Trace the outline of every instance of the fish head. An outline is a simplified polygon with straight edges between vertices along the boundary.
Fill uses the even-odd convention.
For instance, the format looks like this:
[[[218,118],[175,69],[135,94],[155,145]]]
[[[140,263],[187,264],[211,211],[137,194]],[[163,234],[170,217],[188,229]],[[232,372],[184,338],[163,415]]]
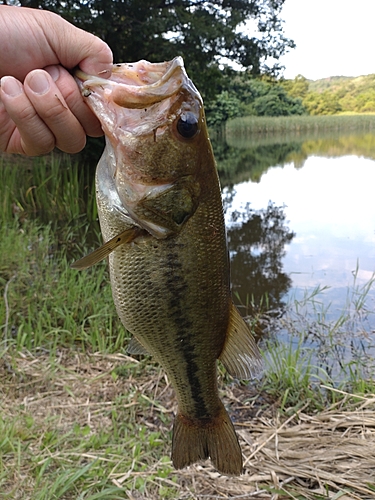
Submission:
[[[108,164],[118,195],[125,209],[136,223],[158,238],[165,238],[181,230],[184,224],[196,211],[199,201],[207,159],[212,169],[213,157],[206,127],[202,99],[198,91],[186,74],[182,58],[178,56],[170,62],[153,63],[143,60],[134,63],[114,64],[111,79],[90,76],[77,69],[75,76],[86,102],[100,121],[106,137]]]

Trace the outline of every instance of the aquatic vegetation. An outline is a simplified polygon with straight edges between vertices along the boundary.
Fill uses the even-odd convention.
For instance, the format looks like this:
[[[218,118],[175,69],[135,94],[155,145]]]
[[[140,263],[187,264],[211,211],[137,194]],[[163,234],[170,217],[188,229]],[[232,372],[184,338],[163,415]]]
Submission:
[[[253,116],[248,116],[235,118],[225,123],[225,131],[227,136],[247,136],[251,134],[269,134],[293,132],[313,132],[318,130],[333,131],[347,131],[354,130],[371,131],[375,129],[375,114],[368,114],[364,115],[335,115],[313,116],[304,115],[298,116],[263,117]]]

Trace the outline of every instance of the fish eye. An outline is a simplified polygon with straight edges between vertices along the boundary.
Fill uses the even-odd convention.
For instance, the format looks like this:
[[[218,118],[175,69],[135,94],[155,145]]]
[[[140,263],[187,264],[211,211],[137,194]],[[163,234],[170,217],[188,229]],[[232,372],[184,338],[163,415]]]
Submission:
[[[179,134],[184,138],[189,139],[194,137],[199,131],[198,123],[198,119],[196,115],[191,112],[185,112],[180,115],[177,121],[176,127]]]

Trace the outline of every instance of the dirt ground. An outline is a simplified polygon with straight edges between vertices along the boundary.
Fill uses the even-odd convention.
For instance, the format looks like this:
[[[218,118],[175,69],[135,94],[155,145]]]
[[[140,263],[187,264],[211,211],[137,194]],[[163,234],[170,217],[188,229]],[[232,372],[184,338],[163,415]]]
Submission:
[[[225,477],[216,472],[208,461],[175,473],[173,482],[167,477],[162,480],[167,487],[177,488],[179,499],[270,499],[274,500],[291,498],[306,499],[375,499],[375,396],[362,397],[345,394],[339,403],[319,413],[309,415],[306,411],[308,403],[301,402],[300,410],[289,413],[279,412],[276,404],[238,384],[230,384],[221,388],[224,402],[235,424],[244,456],[244,475],[235,478]],[[123,355],[79,354],[62,350],[52,362],[49,355],[41,353],[37,356],[26,353],[15,357],[3,356],[0,360],[0,379],[4,382],[0,390],[1,404],[0,416],[4,419],[16,419],[22,414],[28,414],[40,428],[53,417],[61,434],[80,421],[89,425],[92,433],[112,428],[108,414],[120,396],[128,393],[127,412],[150,432],[162,429],[166,437],[165,454],[170,454],[170,432],[173,415],[176,409],[173,392],[163,372],[157,367],[147,369],[143,376],[139,370],[127,376],[115,376],[127,362],[137,366],[138,361]],[[141,473],[134,470],[121,471],[114,466],[107,479],[111,484],[121,487]],[[129,489],[125,491],[128,499],[158,498],[154,493]],[[12,482],[33,483],[25,464],[18,478],[13,472]],[[158,464],[151,459],[142,474],[155,474]],[[10,454],[3,456],[7,470],[12,471],[12,459]],[[147,414],[140,405],[136,393],[149,403]],[[99,453],[93,449],[86,458],[95,458]],[[38,436],[34,436],[33,446],[37,446]]]

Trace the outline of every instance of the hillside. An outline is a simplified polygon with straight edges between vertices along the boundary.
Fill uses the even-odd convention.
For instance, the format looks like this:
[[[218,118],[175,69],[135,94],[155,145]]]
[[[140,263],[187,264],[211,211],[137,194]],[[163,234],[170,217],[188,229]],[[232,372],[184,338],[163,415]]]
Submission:
[[[315,92],[321,92],[325,90],[330,90],[340,88],[341,86],[346,85],[349,81],[353,80],[353,77],[339,76],[331,76],[326,78],[315,80],[308,80],[309,90]]]
[[[309,91],[316,92],[322,92],[328,90],[335,92],[341,89],[347,89],[350,87],[357,90],[357,91],[366,90],[372,87],[373,89],[375,82],[375,74],[369,74],[356,77],[338,76],[333,76],[317,80],[308,80],[309,87]]]
[[[301,88],[301,80],[304,80],[305,86],[305,93],[298,96],[303,99],[303,104],[307,110],[311,115],[326,114],[333,114],[345,112],[358,113],[375,113],[375,74],[371,74],[355,77],[334,76],[314,81],[308,80],[300,76],[293,80],[288,82],[289,90],[298,89],[297,83]]]

